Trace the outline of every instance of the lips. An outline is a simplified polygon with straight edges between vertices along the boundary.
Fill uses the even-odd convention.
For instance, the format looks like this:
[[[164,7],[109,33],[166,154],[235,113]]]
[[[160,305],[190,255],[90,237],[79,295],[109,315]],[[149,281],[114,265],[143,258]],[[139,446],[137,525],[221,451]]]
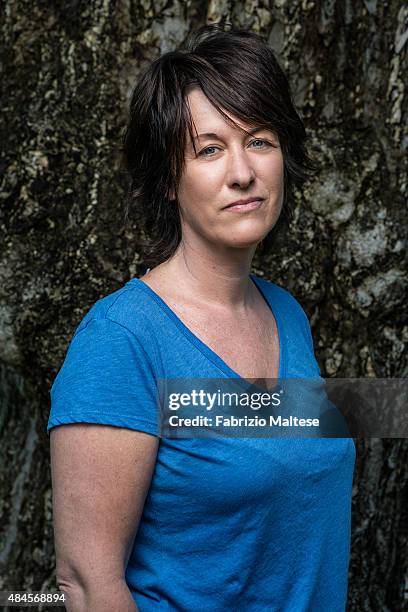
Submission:
[[[236,206],[240,206],[251,203],[252,202],[261,201],[264,199],[260,197],[250,197],[252,198],[242,199],[229,204],[225,207],[223,208],[230,208]]]
[[[230,213],[249,213],[253,211],[258,209],[262,204],[264,198],[248,198],[245,200],[238,200],[237,202],[233,202],[223,208]]]

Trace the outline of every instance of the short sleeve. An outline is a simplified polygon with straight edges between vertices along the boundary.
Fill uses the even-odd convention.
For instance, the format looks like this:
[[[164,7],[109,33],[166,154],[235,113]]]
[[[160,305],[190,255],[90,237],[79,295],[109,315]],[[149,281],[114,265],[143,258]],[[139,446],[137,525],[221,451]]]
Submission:
[[[85,326],[80,325],[71,341],[63,364],[54,381],[50,391],[51,399],[51,408],[46,432],[55,426],[72,423],[87,423],[111,425],[143,431],[158,436],[157,387],[151,360],[135,335],[125,327],[107,318],[90,319]]]

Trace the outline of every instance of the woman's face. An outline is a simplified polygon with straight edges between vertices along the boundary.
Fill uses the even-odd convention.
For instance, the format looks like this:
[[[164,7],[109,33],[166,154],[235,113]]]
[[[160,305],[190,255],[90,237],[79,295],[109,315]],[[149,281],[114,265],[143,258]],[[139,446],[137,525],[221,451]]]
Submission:
[[[283,204],[283,158],[277,135],[266,129],[260,129],[249,136],[228,123],[212,105],[199,88],[195,88],[187,96],[195,128],[199,137],[195,139],[197,155],[188,136],[185,165],[178,190],[183,239],[197,244],[197,240],[219,246],[234,247],[247,247],[255,245],[264,238],[277,222]],[[258,200],[241,207],[228,207],[234,202],[258,197]],[[248,125],[231,117],[239,126],[251,130]]]

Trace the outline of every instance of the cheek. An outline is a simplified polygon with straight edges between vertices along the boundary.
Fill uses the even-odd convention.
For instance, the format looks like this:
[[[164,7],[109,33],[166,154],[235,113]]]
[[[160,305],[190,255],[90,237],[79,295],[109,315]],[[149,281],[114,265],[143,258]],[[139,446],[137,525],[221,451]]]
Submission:
[[[219,189],[220,174],[214,166],[211,170],[209,167],[197,169],[195,171],[185,175],[180,183],[179,190],[180,203],[182,207],[186,207],[190,208],[193,204],[201,205],[208,200],[213,202],[213,196]]]
[[[280,156],[267,163],[262,166],[262,175],[263,181],[271,190],[278,191],[283,189],[284,175],[284,167],[283,158]]]

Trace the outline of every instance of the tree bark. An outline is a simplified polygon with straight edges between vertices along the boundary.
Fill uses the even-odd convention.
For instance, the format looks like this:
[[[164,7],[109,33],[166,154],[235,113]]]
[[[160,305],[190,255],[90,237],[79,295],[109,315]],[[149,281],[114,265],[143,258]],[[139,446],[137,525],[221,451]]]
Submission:
[[[33,3],[26,0],[3,0],[1,22],[3,67],[2,126],[0,242],[1,510],[0,590],[49,590],[55,586],[48,437],[45,432],[49,409],[49,390],[77,323],[95,301],[142,273],[137,226],[123,223],[121,205],[125,181],[119,165],[121,136],[131,89],[141,69],[154,58],[178,45],[192,28],[207,22],[226,20],[265,34],[291,82],[295,102],[308,127],[314,157],[320,168],[317,176],[298,194],[293,224],[272,252],[254,258],[254,272],[288,288],[301,302],[311,319],[317,357],[324,377],[407,377],[407,312],[405,262],[406,242],[407,135],[403,133],[407,118],[406,94],[408,9],[400,1],[296,0],[259,1],[95,0],[86,4],[75,0]],[[407,441],[400,439],[359,440],[353,497],[353,528],[348,609],[354,611],[403,610],[407,551]]]

